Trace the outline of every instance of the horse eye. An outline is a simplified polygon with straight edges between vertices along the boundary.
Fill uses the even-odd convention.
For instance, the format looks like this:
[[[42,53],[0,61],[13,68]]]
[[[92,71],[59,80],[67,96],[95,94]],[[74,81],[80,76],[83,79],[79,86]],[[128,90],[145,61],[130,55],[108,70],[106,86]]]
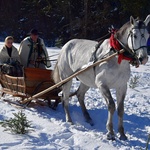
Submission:
[[[132,36],[136,39],[138,37],[135,35]]]
[[[144,37],[144,34],[141,34],[141,37]]]

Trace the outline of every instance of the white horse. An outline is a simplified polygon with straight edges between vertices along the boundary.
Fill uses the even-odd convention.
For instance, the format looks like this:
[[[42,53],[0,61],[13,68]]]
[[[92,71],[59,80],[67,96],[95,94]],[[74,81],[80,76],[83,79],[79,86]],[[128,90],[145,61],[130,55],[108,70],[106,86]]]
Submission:
[[[117,31],[111,34],[111,38],[103,40],[95,50],[94,49],[98,42],[94,41],[81,39],[74,39],[68,42],[63,46],[56,65],[53,74],[54,81],[57,83],[71,75],[82,68],[83,65],[88,64],[94,55],[97,61],[112,54],[122,48],[126,51],[122,54],[119,54],[111,59],[104,62],[93,68],[88,70],[77,76],[81,83],[76,93],[77,96],[82,109],[83,114],[87,122],[93,125],[93,122],[88,112],[84,103],[84,97],[87,90],[91,87],[98,88],[106,101],[108,108],[108,118],[106,126],[108,131],[107,138],[112,140],[115,139],[113,128],[113,116],[115,109],[115,104],[111,94],[110,89],[115,89],[116,91],[117,104],[118,118],[118,131],[120,134],[120,140],[126,140],[127,138],[124,132],[123,122],[124,106],[124,101],[127,89],[127,83],[129,79],[130,75],[130,62],[137,67],[141,64],[145,64],[148,60],[147,52],[147,48],[146,46],[149,35],[147,30],[147,26],[150,20],[150,15],[148,15],[144,21],[130,17],[130,21],[125,24]],[[68,108],[70,91],[72,80],[69,81],[62,86],[63,95],[62,100],[63,105],[66,115],[66,121],[73,123]]]

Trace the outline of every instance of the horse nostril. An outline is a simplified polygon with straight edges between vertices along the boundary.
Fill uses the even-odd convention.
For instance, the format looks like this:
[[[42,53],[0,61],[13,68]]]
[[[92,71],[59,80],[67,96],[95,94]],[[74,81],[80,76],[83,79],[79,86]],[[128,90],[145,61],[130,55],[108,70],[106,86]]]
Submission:
[[[142,64],[143,59],[144,58],[139,58],[139,60]]]

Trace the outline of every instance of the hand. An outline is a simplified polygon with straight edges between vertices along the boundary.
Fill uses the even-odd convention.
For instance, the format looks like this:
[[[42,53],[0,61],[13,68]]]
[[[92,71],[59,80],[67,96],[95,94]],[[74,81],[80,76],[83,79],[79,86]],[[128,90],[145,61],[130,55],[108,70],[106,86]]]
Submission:
[[[44,58],[40,57],[39,57],[35,60],[38,62],[42,62]]]
[[[35,61],[32,60],[28,63],[34,65],[35,65]]]

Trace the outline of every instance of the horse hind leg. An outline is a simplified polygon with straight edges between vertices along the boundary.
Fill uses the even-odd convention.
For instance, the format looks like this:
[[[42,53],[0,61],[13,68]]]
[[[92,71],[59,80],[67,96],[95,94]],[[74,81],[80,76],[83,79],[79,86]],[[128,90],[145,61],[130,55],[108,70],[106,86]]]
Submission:
[[[89,87],[85,85],[82,83],[81,83],[76,93],[77,97],[81,107],[84,117],[86,121],[86,122],[90,123],[91,126],[95,125],[94,124],[86,108],[84,101],[85,94],[89,88]]]
[[[66,117],[66,122],[71,122],[69,123],[73,124],[70,114],[69,109],[69,100],[70,90],[72,82],[73,81],[70,81],[68,82],[62,86],[62,91],[63,95],[62,98],[62,102]]]

